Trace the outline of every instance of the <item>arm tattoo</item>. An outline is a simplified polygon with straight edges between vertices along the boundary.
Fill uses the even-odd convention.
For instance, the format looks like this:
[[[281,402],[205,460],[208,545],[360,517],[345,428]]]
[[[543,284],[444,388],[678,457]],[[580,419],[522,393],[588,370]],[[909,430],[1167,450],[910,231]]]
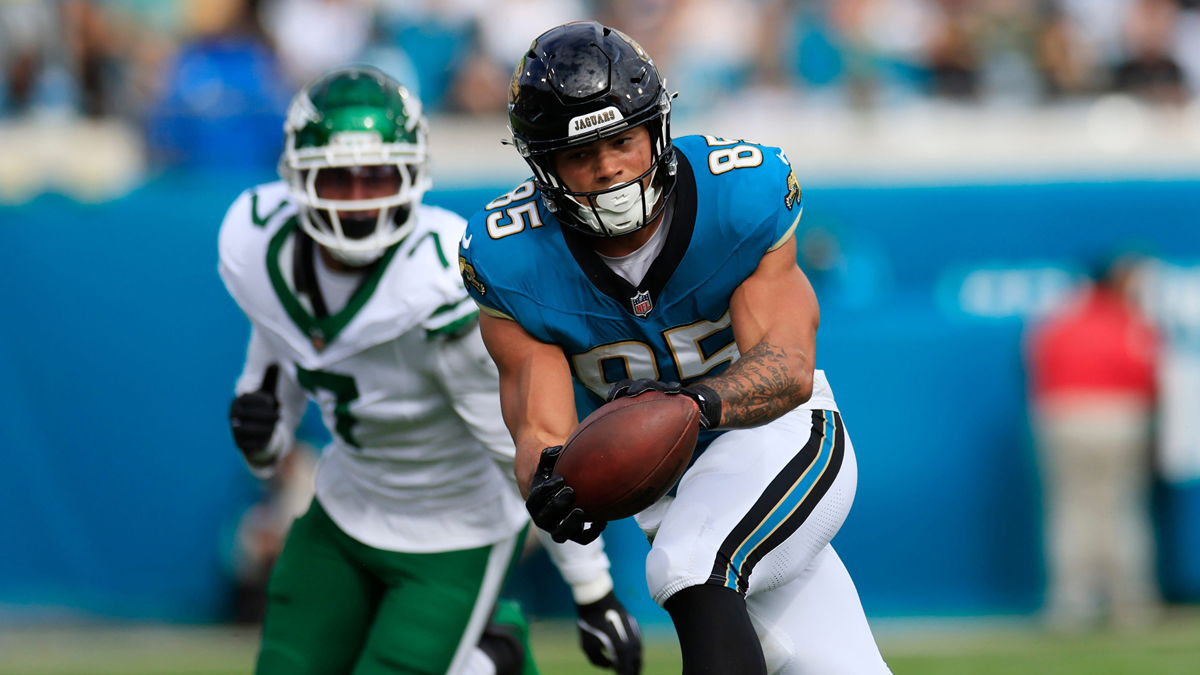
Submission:
[[[788,366],[792,360],[783,347],[763,341],[749,350],[721,374],[703,382],[718,393],[722,402],[720,427],[750,427],[766,424],[784,415],[806,400],[806,392],[799,369]]]

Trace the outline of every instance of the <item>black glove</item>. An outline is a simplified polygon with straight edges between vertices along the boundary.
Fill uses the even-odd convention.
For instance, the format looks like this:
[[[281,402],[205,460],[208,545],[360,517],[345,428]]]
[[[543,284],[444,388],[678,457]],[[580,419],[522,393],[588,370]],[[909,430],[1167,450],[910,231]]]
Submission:
[[[618,601],[611,590],[603,599],[587,605],[576,605],[581,646],[591,662],[597,666],[614,670],[619,675],[638,675],[642,667],[642,650],[640,630],[637,622]]]
[[[258,391],[243,394],[235,398],[230,406],[229,415],[234,441],[245,457],[248,464],[255,468],[263,468],[272,464],[276,458],[267,452],[269,442],[279,418],[279,404],[276,394],[279,369],[278,364],[271,364],[265,371],[262,385]]]
[[[574,500],[573,488],[565,486],[565,479],[561,476],[553,476],[553,469],[562,451],[562,446],[553,446],[543,450],[533,478],[526,505],[535,525],[551,534],[554,541],[560,543],[570,540],[584,545],[595,540],[607,525],[606,521],[586,522],[586,516],[582,509],[572,507]]]
[[[626,379],[615,384],[608,394],[607,401],[611,402],[622,397],[633,397],[653,390],[670,395],[684,395],[696,402],[700,413],[700,427],[705,430],[719,426],[721,415],[721,399],[715,390],[699,382],[685,387],[676,382],[665,383],[649,379],[630,380]]]

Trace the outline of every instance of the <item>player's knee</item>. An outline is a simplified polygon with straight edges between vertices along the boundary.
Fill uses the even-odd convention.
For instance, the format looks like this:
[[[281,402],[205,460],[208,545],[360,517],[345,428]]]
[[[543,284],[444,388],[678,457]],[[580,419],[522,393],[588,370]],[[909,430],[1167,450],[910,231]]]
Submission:
[[[744,600],[738,592],[723,586],[704,584],[686,588],[673,595],[663,604],[674,622],[679,639],[683,661],[683,675],[703,673],[711,675],[767,675],[763,652],[758,637],[749,617]]]
[[[697,550],[699,542],[696,534],[712,530],[713,520],[710,511],[702,505],[689,502],[681,503],[677,500],[656,534],[652,548],[646,559],[647,584],[652,597],[660,604],[680,589],[704,583],[712,573],[715,558],[707,558]]]

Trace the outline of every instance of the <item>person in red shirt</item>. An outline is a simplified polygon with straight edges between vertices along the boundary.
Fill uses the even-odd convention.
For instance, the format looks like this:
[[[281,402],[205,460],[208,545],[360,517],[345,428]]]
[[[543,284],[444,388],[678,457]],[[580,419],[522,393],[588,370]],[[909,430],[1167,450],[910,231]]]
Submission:
[[[1046,511],[1045,548],[1048,558],[1047,612],[1052,625],[1067,629],[1085,628],[1106,617],[1118,626],[1150,622],[1158,612],[1159,598],[1154,573],[1154,546],[1149,509],[1151,431],[1155,399],[1157,333],[1125,295],[1134,266],[1130,260],[1118,258],[1099,279],[1083,288],[1066,306],[1032,328],[1027,343],[1028,368],[1031,391],[1031,419],[1042,468]]]

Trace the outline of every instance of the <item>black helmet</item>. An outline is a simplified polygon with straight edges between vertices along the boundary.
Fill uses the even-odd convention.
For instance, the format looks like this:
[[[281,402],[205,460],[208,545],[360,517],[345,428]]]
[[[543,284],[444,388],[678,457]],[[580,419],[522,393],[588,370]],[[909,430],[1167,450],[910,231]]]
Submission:
[[[670,96],[652,60],[636,42],[623,33],[593,21],[567,23],[539,35],[518,64],[511,83],[508,104],[513,143],[534,171],[536,187],[544,194],[546,205],[565,224],[592,236],[618,236],[638,230],[658,216],[675,184],[676,162],[670,134]],[[557,174],[550,153],[607,138],[644,123],[649,131],[653,153],[651,167],[634,181],[595,192],[570,192]],[[637,219],[615,224],[604,219],[592,199],[628,188],[635,183],[641,186],[640,213],[627,206]],[[648,188],[643,179],[654,176]]]

